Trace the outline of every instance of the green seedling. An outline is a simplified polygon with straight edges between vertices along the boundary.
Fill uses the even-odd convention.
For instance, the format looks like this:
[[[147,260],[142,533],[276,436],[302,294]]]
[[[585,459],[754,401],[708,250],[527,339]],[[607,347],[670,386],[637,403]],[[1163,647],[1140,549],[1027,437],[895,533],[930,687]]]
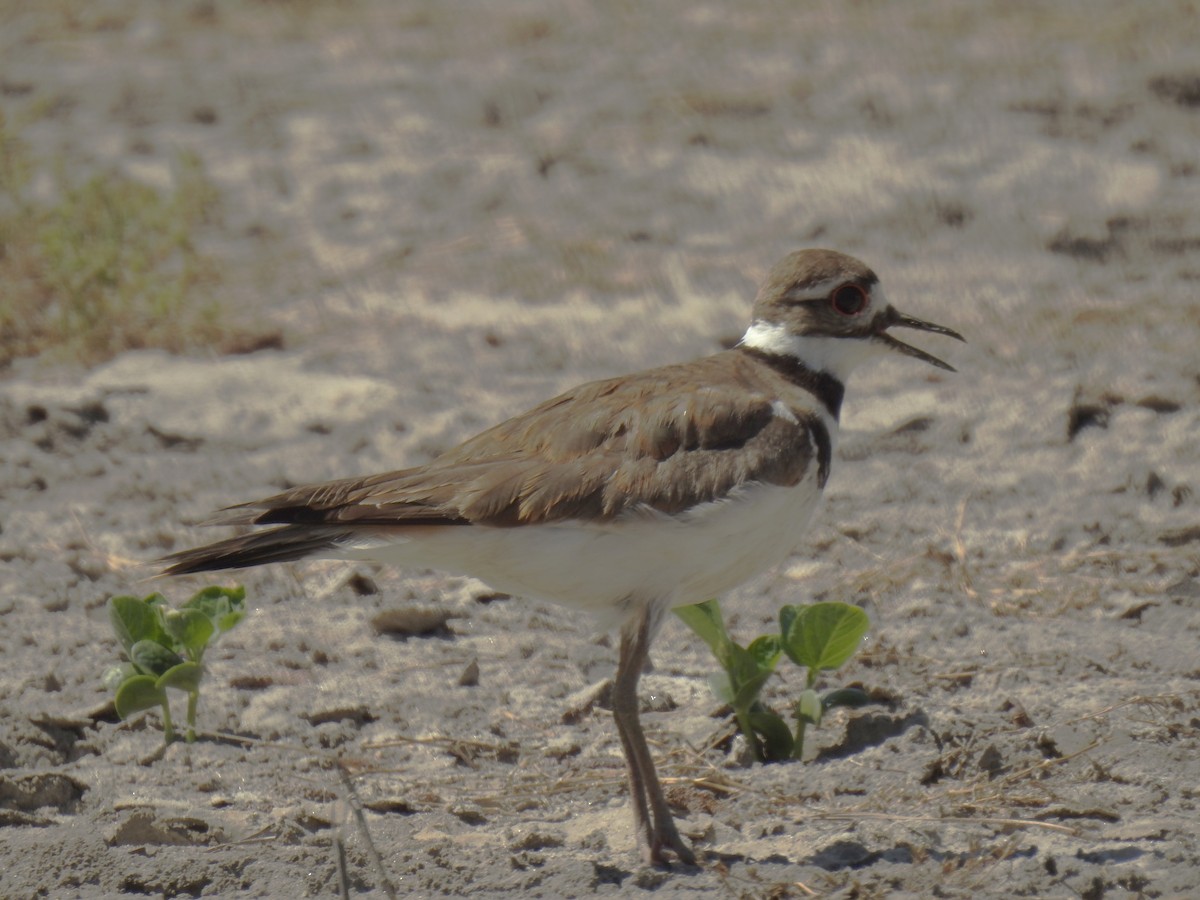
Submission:
[[[785,723],[761,703],[759,695],[783,652],[777,635],[761,635],[746,648],[734,641],[727,633],[719,603],[714,599],[699,604],[675,608],[676,615],[707,643],[722,669],[709,675],[709,687],[718,700],[731,706],[739,729],[749,741],[757,762],[786,758],[791,748],[791,736]]]
[[[806,726],[819,724],[825,711],[837,706],[860,706],[868,700],[861,690],[847,688],[818,695],[814,687],[821,672],[839,669],[854,653],[869,627],[869,619],[860,608],[839,602],[826,602],[803,606],[784,606],[780,613],[780,634],[759,636],[745,648],[728,636],[718,601],[714,600],[675,609],[675,613],[709,646],[722,668],[708,678],[715,697],[731,706],[739,729],[749,742],[756,761],[763,762],[802,758]],[[783,654],[806,670],[806,688],[793,706],[794,733],[784,719],[763,703],[759,695]]]
[[[860,706],[868,701],[863,691],[853,688],[836,689],[819,696],[814,689],[821,672],[837,670],[854,655],[870,627],[869,617],[859,607],[838,602],[822,602],[804,606],[788,605],[780,609],[781,641],[784,653],[795,663],[806,668],[806,688],[794,705],[793,715],[796,722],[791,751],[792,759],[802,759],[805,733],[807,725],[819,725],[824,713],[832,708],[842,706]]]
[[[187,742],[195,741],[195,722],[202,678],[204,653],[214,638],[238,625],[245,613],[245,589],[210,586],[200,591],[177,610],[170,607],[159,592],[146,597],[116,596],[108,601],[109,619],[128,661],[107,670],[104,676],[105,684],[115,692],[116,712],[123,719],[142,711],[157,707],[161,709],[165,742],[176,740],[167,689],[179,690],[187,695]]]

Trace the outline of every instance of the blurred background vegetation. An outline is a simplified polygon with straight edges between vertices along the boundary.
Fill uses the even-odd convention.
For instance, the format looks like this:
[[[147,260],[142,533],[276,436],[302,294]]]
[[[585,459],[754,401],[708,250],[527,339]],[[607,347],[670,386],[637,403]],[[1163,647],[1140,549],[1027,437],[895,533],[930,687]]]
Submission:
[[[127,349],[154,346],[177,351],[223,337],[219,306],[212,294],[217,270],[196,247],[194,231],[214,213],[218,197],[197,156],[183,152],[175,158],[172,187],[164,191],[114,172],[77,179],[62,161],[36,159],[16,128],[0,111],[0,334],[0,369],[19,357],[46,354],[92,364]],[[49,178],[51,191],[33,190],[35,180]]]

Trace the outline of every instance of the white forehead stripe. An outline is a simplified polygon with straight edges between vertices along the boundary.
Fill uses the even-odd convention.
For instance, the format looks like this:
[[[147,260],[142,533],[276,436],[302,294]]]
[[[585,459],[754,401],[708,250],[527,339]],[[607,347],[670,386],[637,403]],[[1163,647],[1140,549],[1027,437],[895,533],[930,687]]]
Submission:
[[[788,300],[799,302],[810,300],[818,300],[827,298],[834,288],[846,282],[844,277],[839,276],[814,284],[806,284],[802,287],[795,287],[784,295]]]

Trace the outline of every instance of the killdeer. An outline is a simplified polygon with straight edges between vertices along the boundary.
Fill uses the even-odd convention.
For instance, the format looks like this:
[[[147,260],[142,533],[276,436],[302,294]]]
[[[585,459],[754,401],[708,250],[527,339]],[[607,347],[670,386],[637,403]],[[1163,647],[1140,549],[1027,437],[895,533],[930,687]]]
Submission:
[[[785,559],[799,542],[829,475],[845,381],[856,364],[893,350],[953,372],[951,365],[890,335],[889,328],[916,329],[964,340],[956,331],[900,313],[887,302],[875,273],[860,261],[835,251],[811,249],[792,253],[775,266],[757,294],[751,324],[737,347],[700,359],[582,385],[485,431],[423,466],[301,487],[227,509],[221,523],[273,527],[168,556],[166,573],[176,575],[319,557],[369,560],[475,576],[498,590],[597,612],[620,630],[619,657],[612,695],[613,716],[625,752],[635,829],[647,863],[695,862],[670,814],[639,719],[638,684],[653,637],[669,609],[713,598]]]

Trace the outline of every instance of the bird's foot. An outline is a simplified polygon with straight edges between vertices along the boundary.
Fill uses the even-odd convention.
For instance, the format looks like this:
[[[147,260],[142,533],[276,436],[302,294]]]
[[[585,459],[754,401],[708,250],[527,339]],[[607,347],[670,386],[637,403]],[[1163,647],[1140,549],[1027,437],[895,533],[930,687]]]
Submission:
[[[696,857],[694,851],[680,836],[672,821],[668,827],[656,827],[648,836],[648,842],[643,848],[643,857],[646,863],[656,866],[670,867],[674,861],[689,866],[696,866]]]

